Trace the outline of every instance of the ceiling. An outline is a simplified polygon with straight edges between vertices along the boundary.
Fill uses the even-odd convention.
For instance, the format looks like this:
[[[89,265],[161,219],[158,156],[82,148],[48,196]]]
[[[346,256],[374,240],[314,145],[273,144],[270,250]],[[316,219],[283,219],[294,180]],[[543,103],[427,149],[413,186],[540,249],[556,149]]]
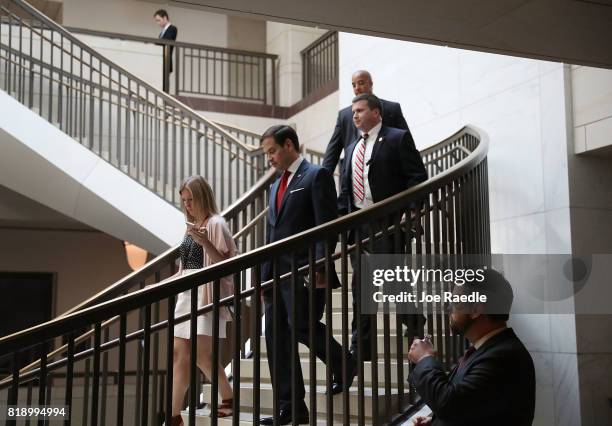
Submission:
[[[61,24],[63,16],[63,5],[62,1],[54,0],[27,0],[27,2],[51,19]],[[2,6],[7,8],[15,15],[26,18],[31,16],[21,8],[14,4],[7,4],[6,2],[2,2]],[[1,11],[0,16],[5,15],[5,11]]]
[[[562,62],[608,68],[612,68],[612,0],[379,0],[375,1],[359,0],[267,0],[263,1],[243,0],[175,0],[170,3],[177,5],[198,5],[216,13],[235,14],[269,20],[404,40]]]

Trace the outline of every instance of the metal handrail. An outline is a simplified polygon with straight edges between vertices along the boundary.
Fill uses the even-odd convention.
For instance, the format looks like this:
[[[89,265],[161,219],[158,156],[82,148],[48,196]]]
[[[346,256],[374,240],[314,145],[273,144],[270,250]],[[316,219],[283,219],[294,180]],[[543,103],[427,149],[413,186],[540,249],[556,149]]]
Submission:
[[[163,268],[174,263],[178,256],[180,246],[178,245],[167,250],[138,269],[61,314],[55,319],[64,317],[73,313],[122,295],[135,288],[141,282],[153,275]],[[236,216],[241,212],[272,183],[276,176],[276,172],[271,168],[255,185],[221,213],[223,217],[229,219]],[[262,218],[262,213],[259,213],[232,236],[237,241],[250,232]],[[92,337],[94,330],[90,330],[75,338],[75,344],[85,341]],[[68,345],[64,344],[49,353],[47,357],[53,357],[66,351]],[[21,374],[39,365],[39,359],[19,369]],[[102,329],[114,324],[120,318],[116,316],[102,323]],[[0,380],[0,387],[7,383],[7,379]]]
[[[5,90],[85,146],[172,204],[178,205],[174,188],[199,162],[216,155],[214,146],[221,146],[220,151],[225,153],[220,160],[228,179],[237,181],[232,186],[211,181],[223,208],[255,182],[265,169],[261,151],[254,150],[213,122],[205,118],[179,101],[160,91],[104,57],[22,0],[6,0],[0,3],[0,9],[6,14],[0,22],[6,37],[1,44],[2,59],[6,64],[5,74],[0,85]],[[24,13],[14,14],[15,8],[20,8]],[[240,160],[228,166],[236,158]]]
[[[130,309],[163,300],[169,296],[184,291],[204,282],[211,282],[231,274],[244,265],[262,262],[311,244],[327,239],[330,234],[338,232],[346,232],[360,225],[387,215],[395,209],[401,209],[412,202],[420,200],[434,189],[449,183],[468,172],[475,166],[484,160],[488,151],[488,140],[484,134],[478,132],[472,127],[465,127],[454,135],[465,134],[480,138],[480,142],[475,150],[464,160],[432,178],[371,206],[349,214],[311,229],[220,262],[188,276],[175,278],[159,286],[149,288],[122,296],[110,301],[98,304],[13,334],[0,338],[0,354],[12,352],[20,347],[32,345],[52,335],[60,335],[69,331],[71,327],[79,324],[96,322]],[[49,332],[43,334],[43,329]]]
[[[300,51],[300,54],[303,54],[311,50],[315,47],[319,45],[324,41],[328,39],[338,32],[334,30],[329,30],[318,38],[312,42]]]
[[[188,95],[207,96],[229,98],[240,100],[264,102],[262,103],[275,105],[277,88],[276,66],[278,55],[266,53],[197,44],[108,32],[95,30],[76,28],[68,29],[81,34],[149,44],[161,45],[163,49],[163,55],[166,61],[170,62],[174,58],[175,68],[175,82],[174,87],[170,87],[170,67],[164,69],[164,91],[171,90],[175,96]],[[216,80],[218,67],[225,71],[225,78]],[[208,69],[211,64],[213,84],[210,88],[208,82],[210,76]],[[228,72],[229,68],[233,69],[231,79]],[[267,77],[269,72],[273,75],[270,81]],[[204,75],[203,80],[201,73],[203,69]]]
[[[203,49],[238,55],[246,55],[272,59],[274,60],[278,59],[278,55],[269,53],[235,49],[216,46],[206,45],[172,40],[134,35],[129,34],[104,31],[68,26],[64,28],[74,34],[80,34],[129,41],[141,42],[148,44],[164,45],[197,49]]]
[[[338,31],[328,31],[301,51],[300,54],[302,61],[302,97],[306,97],[315,90],[333,81],[337,81],[339,69]]]
[[[264,283],[258,281],[256,271],[250,287],[240,287],[240,276],[248,270],[257,269],[259,264],[270,261],[275,265],[279,256],[309,250],[312,264],[296,269],[295,274],[308,273],[310,282],[314,279],[315,264],[312,251],[315,244],[327,241],[335,235],[341,235],[341,251],[333,256],[331,248],[327,243],[325,259],[317,260],[328,269],[336,257],[342,261],[343,344],[346,344],[347,263],[349,250],[360,250],[367,241],[359,238],[355,246],[347,246],[346,231],[360,228],[365,223],[387,223],[382,230],[382,236],[400,233],[398,241],[404,241],[403,233],[411,232],[412,226],[403,226],[404,221],[423,220],[425,241],[416,240],[416,252],[430,252],[439,243],[432,239],[439,219],[450,215],[451,233],[457,232],[456,241],[451,237],[450,250],[460,249],[462,253],[490,253],[488,226],[488,202],[486,198],[486,156],[488,145],[486,137],[475,129],[464,128],[450,141],[428,155],[441,155],[459,143],[471,153],[462,159],[445,157],[446,170],[439,173],[434,170],[429,180],[370,207],[280,241],[250,251],[190,275],[171,279],[160,285],[143,289],[101,304],[96,305],[13,335],[0,339],[0,354],[16,353],[21,349],[61,335],[67,336],[74,349],[74,339],[69,334],[85,324],[94,324],[94,347],[77,353],[69,349],[67,357],[44,365],[19,377],[15,372],[4,384],[10,384],[9,401],[16,399],[18,381],[45,376],[48,372],[64,366],[70,371],[77,360],[94,358],[94,376],[100,373],[99,359],[111,349],[120,347],[120,366],[125,362],[125,346],[127,341],[142,339],[144,350],[136,359],[147,359],[151,346],[151,336],[163,330],[167,330],[167,344],[171,354],[172,342],[171,327],[177,322],[190,320],[193,328],[196,315],[212,312],[214,324],[219,319],[219,307],[233,305],[237,323],[242,319],[240,304],[250,297],[255,310],[255,319],[261,314],[261,295],[263,290],[272,288],[276,299],[281,276]],[[173,319],[171,310],[167,321],[151,320],[151,306],[167,298],[171,302],[177,293],[190,289],[194,295],[198,285],[204,282],[212,282],[215,302],[202,308],[192,307],[192,312]],[[384,403],[388,414],[400,408],[404,400],[402,338],[398,331],[396,338],[397,354],[397,403],[390,399],[391,374],[389,369],[389,316],[385,315],[384,333],[385,345],[385,392]],[[101,322],[119,314],[124,325],[127,313],[137,309],[146,309],[144,325],[135,331],[119,335],[118,339],[100,342]],[[442,328],[437,331],[440,354],[448,363],[458,356],[461,344],[448,336],[442,337]],[[234,409],[237,416],[240,406],[240,346],[234,346]],[[234,295],[219,300],[219,278],[228,275],[236,276]],[[363,364],[358,364],[359,424],[364,424],[363,399]],[[254,345],[254,361],[256,365],[261,361],[259,343],[260,325],[255,321],[251,340]],[[372,363],[372,395],[378,395],[378,364],[375,357]],[[413,219],[408,213],[410,204],[424,202],[421,218]],[[195,370],[192,370],[189,404],[193,407],[196,403]],[[219,340],[213,332],[213,366],[219,358]],[[442,322],[428,313],[428,327],[442,327]],[[375,397],[372,402],[372,418],[378,419],[379,403]],[[331,332],[331,310],[327,309],[326,315],[327,333]],[[213,379],[212,410],[214,414],[217,398]],[[253,386],[258,397],[260,378],[255,374]],[[239,342],[241,334],[240,327],[235,327],[233,333],[235,341]],[[148,394],[148,382],[142,382],[142,395]],[[146,378],[150,368],[148,362],[144,367],[142,378]],[[259,416],[258,402],[254,402],[253,416]],[[328,283],[326,298],[331,304],[331,288]],[[166,389],[170,392],[172,377],[166,378]],[[396,317],[395,326],[401,331],[400,320]],[[170,376],[172,360],[170,356],[167,371]],[[191,339],[191,351],[195,350],[195,339]],[[331,405],[331,395],[327,395],[328,410]],[[348,421],[348,411],[344,410],[344,422]],[[287,272],[287,278],[295,277],[294,272]],[[328,369],[327,384],[332,383]],[[166,398],[166,410],[172,402]],[[194,413],[190,412],[190,422],[194,421]],[[446,250],[446,245],[433,251]],[[311,402],[315,390],[311,386]],[[452,209],[444,211],[449,202]],[[123,382],[119,373],[120,389]],[[388,223],[389,215],[395,219]],[[212,377],[217,377],[214,368]],[[373,329],[377,329],[374,318]],[[359,318],[359,310],[354,314]]]
[[[48,78],[52,81],[57,84],[81,94],[87,94],[96,99],[101,99],[94,93],[88,93],[79,87],[69,84],[60,79],[52,78]],[[235,143],[239,145],[246,153],[252,156],[261,154],[261,148],[255,147],[244,143],[238,139],[235,139]],[[39,60],[30,58],[29,60],[34,63],[51,71],[51,74],[55,73],[60,74],[65,74],[63,70]],[[131,105],[125,105],[111,100],[104,100],[112,105],[122,107],[133,113],[140,112]],[[174,124],[183,128],[191,130],[204,137],[205,134],[193,125],[188,125],[182,122]],[[212,138],[213,142],[220,146],[220,148],[230,152],[230,149],[223,144],[223,140],[219,141],[214,135],[207,135]],[[0,49],[5,50],[16,56],[21,56],[20,53],[13,49],[9,49],[0,45]],[[157,117],[147,112],[141,113],[141,115],[152,119],[157,119]],[[103,86],[88,82],[90,83],[86,83],[93,87],[106,90]],[[125,100],[129,97],[129,93],[120,93],[121,99]],[[29,72],[42,76],[44,75],[39,71],[31,70]],[[18,65],[18,62],[8,58],[9,64]],[[171,117],[160,119],[168,123],[172,122]],[[253,161],[244,161],[248,165],[253,165]],[[74,80],[79,81],[78,77],[73,77]],[[119,84],[120,83],[112,80],[110,82]]]
[[[238,140],[218,126],[212,121],[207,119],[185,104],[152,86],[144,80],[142,80],[119,65],[114,63],[85,44],[72,34],[64,27],[52,20],[25,1],[23,0],[10,0],[10,2],[15,3],[56,31],[62,34],[66,38],[97,59],[101,62],[116,69],[140,85],[153,92],[167,103],[178,109],[186,111],[194,118],[205,122],[208,126],[213,128],[223,134],[226,138],[239,145],[243,145]],[[10,13],[6,8],[5,12]]]

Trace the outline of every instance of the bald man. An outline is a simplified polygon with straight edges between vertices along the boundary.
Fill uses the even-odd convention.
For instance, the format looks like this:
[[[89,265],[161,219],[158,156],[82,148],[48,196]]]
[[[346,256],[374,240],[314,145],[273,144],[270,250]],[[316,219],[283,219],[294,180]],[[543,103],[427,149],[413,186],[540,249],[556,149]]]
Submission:
[[[359,133],[353,122],[352,104],[339,111],[334,132],[327,147],[322,167],[333,173],[338,163],[340,155],[345,148],[360,137]],[[383,109],[382,114],[382,122],[383,126],[396,128],[409,131],[407,123],[402,114],[401,107],[399,103],[384,100],[379,98],[382,104]],[[373,81],[370,73],[365,70],[358,70],[352,76],[352,84],[354,95],[357,96],[364,93],[369,94],[373,94]]]

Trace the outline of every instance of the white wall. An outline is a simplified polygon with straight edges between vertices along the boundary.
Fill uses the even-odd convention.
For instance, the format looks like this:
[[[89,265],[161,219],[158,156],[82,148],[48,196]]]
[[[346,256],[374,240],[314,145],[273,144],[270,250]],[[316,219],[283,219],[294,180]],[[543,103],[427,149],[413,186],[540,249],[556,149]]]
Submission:
[[[197,8],[172,6],[157,2],[151,2],[139,0],[64,0],[64,25],[69,26],[149,37],[157,37],[161,31],[152,18],[156,10],[163,8],[167,10],[172,23],[178,27],[178,35],[177,40],[221,47],[227,47],[227,16],[211,13]]]
[[[278,105],[283,106],[290,106],[302,99],[302,65],[300,52],[327,31],[313,28],[273,22],[267,22],[267,53],[278,54],[279,58],[277,70],[278,86]]]
[[[466,124],[473,124],[484,130],[490,138],[489,163],[489,181],[492,249],[493,253],[571,253],[571,243],[568,180],[568,144],[573,142],[566,126],[570,113],[566,105],[565,67],[561,64],[410,43],[341,33],[340,40],[340,106],[348,105],[353,94],[349,82],[353,71],[363,68],[372,72],[375,93],[382,98],[400,102],[418,148],[422,149],[442,139]],[[524,315],[513,317],[512,324],[532,354],[536,366],[537,382],[537,403],[535,425],[581,425],[576,347],[575,320],[573,316]]]
[[[571,66],[571,75],[573,120],[575,147],[575,153],[582,153],[612,146],[612,70],[580,66]]]
[[[0,114],[0,142],[2,149],[0,160],[0,184],[61,213],[122,240],[130,241],[154,253],[158,254],[179,242],[184,231],[183,214],[157,195],[93,153],[1,90],[0,105],[3,111],[11,111],[11,114]]]
[[[307,147],[324,153],[335,126],[338,113],[339,92],[334,92],[326,97],[293,116],[287,120],[287,124],[294,126],[300,139],[300,143]]]
[[[76,33],[76,37],[100,54],[142,80],[156,88],[162,91],[163,84],[162,77],[163,63],[162,59],[163,55],[162,47],[150,44],[91,36]],[[172,74],[171,79],[173,84],[174,73]]]

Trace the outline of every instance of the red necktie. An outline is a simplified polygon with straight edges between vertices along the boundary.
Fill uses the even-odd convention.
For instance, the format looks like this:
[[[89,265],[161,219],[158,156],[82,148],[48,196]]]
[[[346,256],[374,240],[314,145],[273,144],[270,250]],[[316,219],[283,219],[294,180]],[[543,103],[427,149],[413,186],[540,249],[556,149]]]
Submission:
[[[458,368],[461,368],[465,364],[467,360],[476,350],[477,349],[473,346],[469,346],[471,347],[468,347],[464,353],[464,354],[460,359]]]
[[[355,203],[363,201],[365,197],[364,176],[365,142],[369,135],[364,134],[361,141],[358,143],[357,150],[355,154],[355,169],[353,172],[353,198]]]
[[[282,176],[278,190],[276,200],[276,207],[277,213],[280,209],[280,208],[285,191],[288,183],[288,179],[291,173],[287,170],[285,170]]]

